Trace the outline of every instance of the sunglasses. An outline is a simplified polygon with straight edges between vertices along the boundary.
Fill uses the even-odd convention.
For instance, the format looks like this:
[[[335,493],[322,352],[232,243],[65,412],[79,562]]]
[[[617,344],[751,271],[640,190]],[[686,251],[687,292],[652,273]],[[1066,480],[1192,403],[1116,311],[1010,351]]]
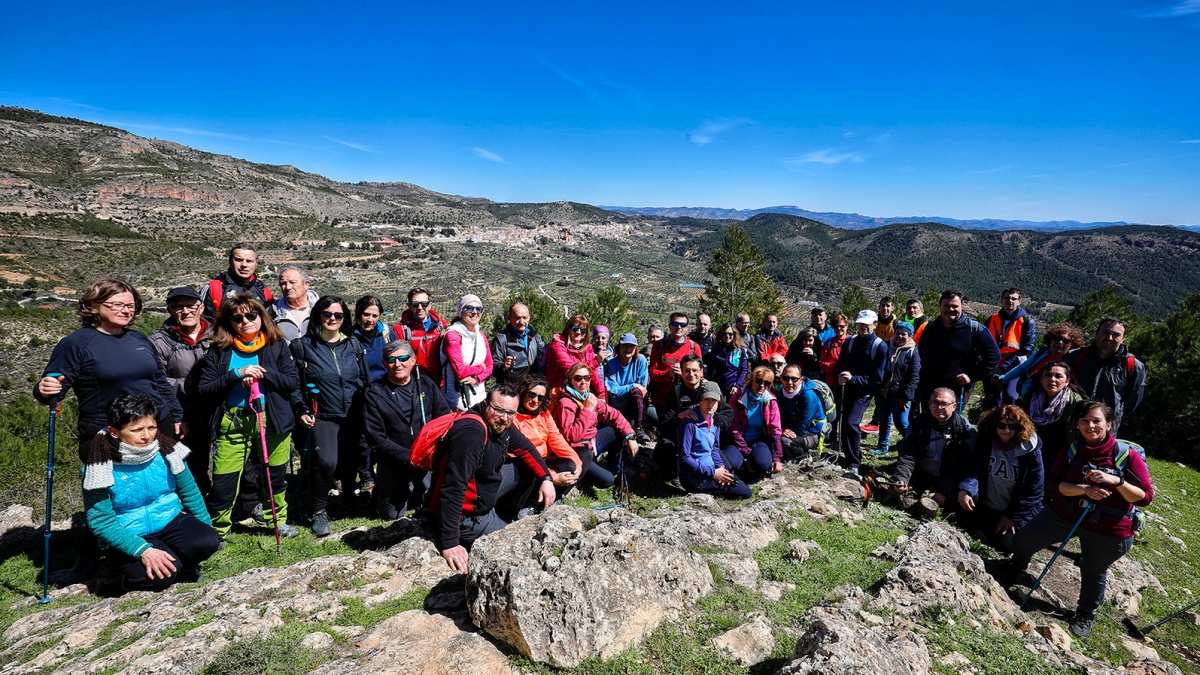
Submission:
[[[461,311],[465,313],[476,314],[481,314],[483,310],[483,306],[464,306]]]
[[[259,316],[259,312],[255,310],[251,310],[243,313],[235,313],[230,316],[232,323],[236,324],[244,322],[252,322],[258,320]]]
[[[722,333],[722,337],[729,338],[734,338],[736,334],[732,332]]]
[[[573,333],[586,333],[588,329],[584,326],[578,325],[572,325],[569,330]]]
[[[429,307],[431,303],[428,301],[423,302],[409,302],[409,307],[415,309],[424,309]]]
[[[1064,336],[1053,336],[1049,338],[1049,342],[1056,343],[1069,343],[1072,341],[1068,337]]]
[[[576,375],[571,378],[573,382],[585,382],[591,379],[591,375]]]
[[[1021,430],[1021,425],[1017,423],[1012,423],[1000,421],[996,423],[996,429],[1001,430],[1017,431]]]
[[[547,400],[548,396],[543,394],[539,394],[531,391],[524,394],[525,398],[538,402]]]
[[[384,362],[388,364],[401,363],[405,363],[412,359],[414,355],[408,354],[402,355],[393,355],[384,357]]]
[[[768,386],[772,384],[772,380],[767,380],[763,378],[755,378],[754,381],[756,385],[763,386]]]
[[[676,328],[684,328],[688,326],[688,322],[671,321],[669,326]]]
[[[322,319],[328,320],[330,319],[340,321],[344,318],[344,312],[338,312],[324,311],[321,313]]]
[[[784,382],[793,383],[798,382],[803,378],[794,376],[789,376],[783,375],[785,376],[781,376],[781,380]]]

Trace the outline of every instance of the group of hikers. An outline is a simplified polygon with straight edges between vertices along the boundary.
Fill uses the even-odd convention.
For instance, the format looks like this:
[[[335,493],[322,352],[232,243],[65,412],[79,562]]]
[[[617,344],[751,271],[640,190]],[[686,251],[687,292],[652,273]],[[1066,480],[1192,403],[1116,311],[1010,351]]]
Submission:
[[[278,271],[278,297],[259,276],[255,247],[240,242],[229,249],[229,268],[200,289],[177,287],[166,294],[167,321],[150,337],[128,327],[145,308],[140,293],[126,282],[107,278],[89,285],[78,302],[82,327],[58,343],[33,394],[50,405],[72,389],[78,400],[78,434],[86,515],[94,539],[84,543],[77,568],[93,566],[104,549],[119,563],[126,589],[158,589],[195,576],[236,522],[270,527],[278,538],[294,537],[303,523],[318,537],[331,534],[330,512],[342,516],[365,504],[380,518],[395,520],[411,512],[429,520],[434,542],[450,567],[465,573],[475,539],[560,502],[573,490],[624,486],[631,471],[693,491],[740,500],[751,496],[750,484],[783,470],[784,464],[834,456],[850,480],[864,481],[863,436],[878,433],[877,453],[899,455],[889,486],[899,496],[927,495],[971,533],[1012,556],[1011,575],[1018,579],[1039,549],[1077,534],[1082,543],[1080,600],[1070,627],[1085,636],[1103,599],[1107,567],[1129,550],[1153,490],[1140,447],[1116,438],[1122,420],[1141,401],[1146,369],[1124,346],[1125,321],[1107,316],[1086,346],[1079,327],[1054,324],[1038,346],[1038,330],[1015,288],[1000,293],[1001,308],[983,324],[965,316],[960,292],[943,291],[936,316],[926,316],[920,300],[908,300],[901,315],[889,297],[852,318],[814,306],[810,323],[789,341],[772,313],[755,333],[745,312],[717,325],[705,314],[672,313],[665,327],[651,325],[644,345],[633,332],[616,336],[579,313],[566,319],[560,333],[543,337],[531,326],[528,306],[508,306],[506,328],[489,338],[480,325],[485,307],[478,295],[462,295],[450,322],[433,310],[430,290],[412,287],[399,322],[387,326],[383,302],[369,294],[354,301],[316,293],[304,269],[288,266]],[[972,394],[981,396],[978,427],[963,415]]]

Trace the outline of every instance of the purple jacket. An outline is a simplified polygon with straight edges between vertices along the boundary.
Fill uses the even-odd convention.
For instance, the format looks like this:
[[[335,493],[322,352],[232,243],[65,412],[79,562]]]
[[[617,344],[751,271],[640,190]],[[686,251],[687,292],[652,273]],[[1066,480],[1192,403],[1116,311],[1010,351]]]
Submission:
[[[767,398],[763,405],[764,431],[772,446],[773,462],[781,462],[783,457],[781,417],[777,400],[770,391],[764,392]],[[751,450],[743,435],[748,425],[748,418],[747,407],[743,401],[744,397],[752,394],[748,391],[743,394],[739,394],[732,402],[732,407],[734,411],[734,422],[730,432],[735,445],[742,454],[748,456]]]

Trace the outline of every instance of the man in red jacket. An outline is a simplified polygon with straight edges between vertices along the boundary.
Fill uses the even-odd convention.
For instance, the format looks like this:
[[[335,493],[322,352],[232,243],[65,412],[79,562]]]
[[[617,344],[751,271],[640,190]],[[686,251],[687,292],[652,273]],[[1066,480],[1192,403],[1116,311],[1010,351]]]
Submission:
[[[666,401],[667,394],[672,390],[681,373],[680,362],[685,355],[692,354],[701,357],[701,350],[698,344],[687,336],[689,323],[687,315],[681,312],[671,313],[668,335],[653,345],[649,361],[649,375],[652,386],[652,399],[656,406],[662,406]]]
[[[423,376],[432,378],[436,382],[441,383],[441,364],[439,354],[440,340],[448,324],[431,307],[430,294],[428,290],[420,287],[413,287],[408,293],[408,309],[403,312],[400,322],[394,325],[394,335],[410,342],[416,355],[417,365],[421,370]]]

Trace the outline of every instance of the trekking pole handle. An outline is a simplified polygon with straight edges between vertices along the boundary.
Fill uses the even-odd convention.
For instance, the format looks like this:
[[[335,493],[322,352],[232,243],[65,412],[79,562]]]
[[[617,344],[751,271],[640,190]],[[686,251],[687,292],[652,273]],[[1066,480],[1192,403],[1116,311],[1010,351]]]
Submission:
[[[60,391],[59,393],[48,397],[48,404],[52,405],[57,410],[63,397],[63,392]],[[56,379],[63,376],[62,373],[54,372],[44,374],[44,377]]]

